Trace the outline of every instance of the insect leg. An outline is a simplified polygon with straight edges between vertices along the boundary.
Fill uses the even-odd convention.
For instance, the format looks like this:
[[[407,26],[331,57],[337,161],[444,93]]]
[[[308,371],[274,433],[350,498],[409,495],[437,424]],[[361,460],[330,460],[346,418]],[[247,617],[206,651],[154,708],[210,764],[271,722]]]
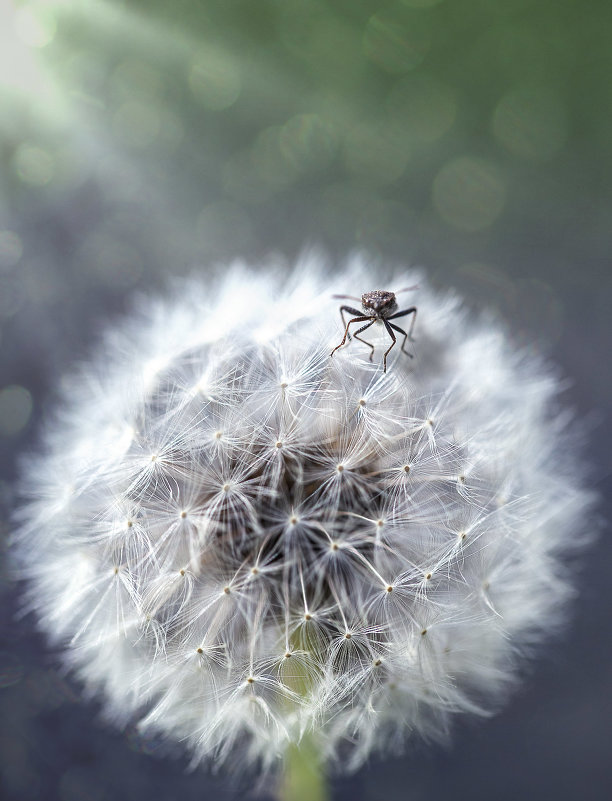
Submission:
[[[412,359],[414,355],[405,350],[405,345],[408,338],[408,333],[399,327],[392,323],[388,323],[389,326],[404,336],[404,339],[401,348],[402,351]]]
[[[345,344],[349,329],[349,327],[352,323],[361,322],[371,319],[368,316],[363,315],[350,319],[346,325],[345,332],[342,340],[340,344],[333,349],[330,355],[332,357],[334,352]],[[347,311],[351,311],[348,308]]]
[[[384,366],[383,372],[387,373],[386,372],[387,360],[387,356],[391,349],[393,348],[397,341],[390,324],[385,320],[383,320],[386,329],[390,336],[392,340],[391,344],[385,353],[383,358]]]
[[[354,338],[357,339],[367,345],[371,348],[370,357],[371,362],[373,358],[374,349],[374,345],[362,339],[358,334],[368,329],[372,325],[376,322],[376,318],[356,331],[353,335]]]
[[[416,319],[417,313],[417,307],[410,307],[410,308],[396,313],[385,319],[390,320],[395,319],[410,314],[414,315],[413,316],[410,327],[408,333],[408,337],[412,342],[412,333]]]
[[[361,312],[351,307],[345,306],[341,306],[340,311],[343,327],[347,326],[344,317],[344,312],[347,312],[351,314],[356,315],[361,318],[363,316]],[[350,342],[351,336],[348,332],[348,338]],[[344,297],[349,297],[348,295]]]

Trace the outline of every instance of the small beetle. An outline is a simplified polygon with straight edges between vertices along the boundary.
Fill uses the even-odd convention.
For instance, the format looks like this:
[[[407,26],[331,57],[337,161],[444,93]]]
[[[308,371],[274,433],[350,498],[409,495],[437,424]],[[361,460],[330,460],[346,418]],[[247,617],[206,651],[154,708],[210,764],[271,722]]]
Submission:
[[[418,309],[414,306],[399,312],[395,292],[380,290],[374,290],[361,295],[362,312],[345,304],[340,307],[340,313],[345,330],[343,338],[339,345],[334,348],[329,356],[345,344],[347,336],[350,342],[351,336],[349,329],[350,325],[357,322],[366,322],[352,336],[370,347],[370,361],[372,361],[375,346],[363,339],[358,335],[378,321],[384,325],[392,341],[383,358],[384,370],[385,373],[387,368],[387,356],[397,341],[394,330],[402,334],[404,338],[401,349],[407,355],[412,358],[412,354],[405,350],[405,344],[408,339],[412,341],[412,334]],[[389,321],[409,314],[413,315],[409,331],[405,331]],[[355,300],[360,301],[356,297],[344,295],[334,295],[333,298]],[[346,324],[344,316],[345,312],[356,316],[351,319]],[[399,290],[401,292],[416,289],[415,286]]]

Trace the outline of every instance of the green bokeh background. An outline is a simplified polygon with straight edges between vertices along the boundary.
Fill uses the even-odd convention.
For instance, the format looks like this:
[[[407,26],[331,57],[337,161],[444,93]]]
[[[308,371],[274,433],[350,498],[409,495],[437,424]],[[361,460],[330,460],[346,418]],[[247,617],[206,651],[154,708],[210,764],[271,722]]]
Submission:
[[[0,8],[0,443],[10,455],[30,445],[60,375],[87,350],[108,319],[125,309],[134,290],[162,288],[169,276],[197,271],[210,274],[229,259],[291,263],[307,248],[319,248],[333,270],[354,250],[366,251],[373,264],[423,266],[436,286],[456,286],[472,306],[496,309],[519,344],[553,355],[573,381],[570,399],[593,430],[594,482],[610,489],[609,420],[612,271],[610,267],[612,95],[612,3],[571,0],[168,0],[42,0],[35,2],[2,1]],[[558,738],[545,729],[536,749],[549,745],[548,758],[526,769],[524,787],[513,771],[488,787],[489,798],[532,797],[525,788],[554,787],[557,801],[572,797],[572,779],[558,767],[570,752],[578,762],[574,775],[583,798],[597,799],[606,762],[598,750],[599,698],[612,695],[604,664],[612,649],[597,638],[607,587],[602,549],[578,606],[579,627],[560,675],[544,666],[532,692],[542,720],[554,719],[563,698]],[[407,764],[350,787],[357,798],[401,798],[410,773],[413,798],[444,786]],[[42,797],[39,784],[25,782],[12,737],[0,744],[13,797]],[[19,629],[19,671],[7,655],[7,676],[38,670],[30,638]],[[520,716],[499,724],[499,749],[527,724]],[[3,462],[2,498],[11,506],[14,460]],[[559,738],[587,716],[590,736]],[[459,762],[440,757],[447,773],[462,787]],[[8,717],[24,726],[21,703],[12,699]],[[56,797],[71,801],[79,795],[59,781]],[[586,667],[580,653],[598,654]],[[346,287],[351,295],[374,287]],[[6,597],[16,593],[5,576]],[[6,687],[24,688],[21,678]]]
[[[3,118],[3,203],[18,219],[33,202],[61,202],[95,184],[101,209],[78,234],[79,242],[64,270],[78,279],[121,288],[148,283],[151,272],[184,271],[187,266],[235,256],[254,258],[273,250],[292,256],[312,242],[339,256],[356,247],[387,259],[426,264],[433,272],[460,273],[455,281],[485,282],[503,295],[530,293],[515,284],[537,278],[540,300],[553,300],[559,281],[575,281],[578,266],[601,257],[610,222],[610,139],[612,132],[610,5],[568,0],[406,0],[402,2],[287,0],[227,0],[120,2],[50,2],[18,3],[16,34],[40,65],[46,83],[6,95]],[[609,284],[604,266],[596,277]]]

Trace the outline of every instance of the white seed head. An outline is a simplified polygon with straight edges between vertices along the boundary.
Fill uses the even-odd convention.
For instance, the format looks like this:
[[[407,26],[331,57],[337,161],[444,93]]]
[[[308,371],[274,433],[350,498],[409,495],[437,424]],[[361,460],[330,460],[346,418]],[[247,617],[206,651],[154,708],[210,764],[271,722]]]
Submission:
[[[94,361],[68,382],[59,418],[47,429],[44,452],[25,466],[20,527],[15,539],[20,566],[29,580],[29,601],[47,632],[65,647],[68,662],[88,688],[101,692],[113,717],[124,722],[137,716],[141,726],[187,744],[195,760],[241,756],[244,766],[274,767],[288,747],[309,731],[326,759],[353,770],[372,752],[398,746],[409,735],[441,736],[455,712],[485,712],[499,701],[513,673],[516,653],[555,628],[568,587],[559,557],[585,540],[591,496],[585,489],[569,418],[555,410],[557,380],[541,362],[510,347],[502,331],[489,321],[470,322],[455,297],[432,293],[420,278],[418,293],[397,296],[402,308],[419,305],[412,360],[396,346],[383,373],[384,328],[371,328],[375,353],[355,339],[329,357],[344,333],[333,292],[360,295],[383,283],[357,262],[330,285],[307,260],[284,286],[276,276],[235,266],[220,285],[187,283],[167,302],[146,300],[105,342]],[[391,289],[415,283],[415,275],[402,275],[384,285]]]

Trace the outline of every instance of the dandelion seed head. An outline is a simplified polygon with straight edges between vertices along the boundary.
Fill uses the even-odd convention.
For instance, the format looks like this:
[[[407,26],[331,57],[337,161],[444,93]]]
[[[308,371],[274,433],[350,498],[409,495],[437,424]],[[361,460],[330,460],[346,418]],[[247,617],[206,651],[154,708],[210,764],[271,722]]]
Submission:
[[[571,418],[557,409],[558,382],[547,365],[513,348],[492,322],[470,320],[455,296],[432,293],[422,276],[402,275],[387,283],[390,289],[419,283],[413,360],[394,348],[382,373],[384,331],[371,330],[375,353],[355,339],[329,357],[343,333],[333,292],[360,295],[382,282],[358,259],[329,285],[314,262],[304,262],[290,280],[236,266],[214,289],[194,280],[169,300],[143,300],[123,326],[109,333],[96,359],[67,383],[60,416],[47,427],[42,452],[23,467],[23,502],[15,544],[20,569],[29,582],[29,604],[52,639],[64,646],[68,662],[88,689],[100,693],[117,722],[138,718],[140,726],[186,744],[195,761],[241,759],[245,767],[274,768],[289,746],[310,731],[324,758],[346,770],[355,769],[373,752],[396,748],[411,736],[441,737],[456,713],[482,713],[498,705],[516,668],[516,656],[555,627],[570,589],[561,558],[586,540],[585,523],[594,498],[585,486]]]

